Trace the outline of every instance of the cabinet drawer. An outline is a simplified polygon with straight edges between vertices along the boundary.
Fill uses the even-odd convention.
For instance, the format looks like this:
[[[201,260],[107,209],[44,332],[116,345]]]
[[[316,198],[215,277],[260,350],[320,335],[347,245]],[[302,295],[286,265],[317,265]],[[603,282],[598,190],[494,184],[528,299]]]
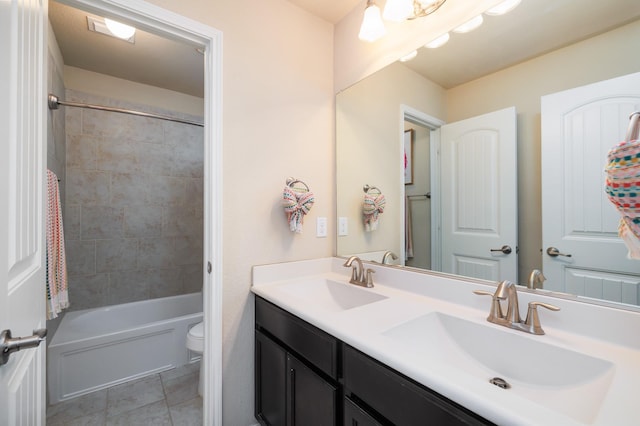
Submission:
[[[398,373],[349,346],[345,345],[343,353],[343,367],[345,392],[347,396],[353,394],[381,415],[396,425],[411,426],[422,426],[426,424],[445,425],[485,425],[490,423],[444,397],[403,377]]]
[[[255,315],[256,327],[267,332],[326,374],[337,380],[337,362],[338,340],[332,336],[259,297],[255,299]]]

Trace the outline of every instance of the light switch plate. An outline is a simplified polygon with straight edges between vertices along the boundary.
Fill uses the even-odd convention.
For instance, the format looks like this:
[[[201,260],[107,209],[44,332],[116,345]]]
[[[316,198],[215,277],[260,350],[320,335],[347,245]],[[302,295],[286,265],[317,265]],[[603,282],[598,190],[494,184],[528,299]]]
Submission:
[[[346,217],[339,217],[338,224],[338,236],[344,236],[348,235],[348,218]]]
[[[325,217],[319,217],[317,218],[316,235],[318,237],[327,237],[327,218]]]

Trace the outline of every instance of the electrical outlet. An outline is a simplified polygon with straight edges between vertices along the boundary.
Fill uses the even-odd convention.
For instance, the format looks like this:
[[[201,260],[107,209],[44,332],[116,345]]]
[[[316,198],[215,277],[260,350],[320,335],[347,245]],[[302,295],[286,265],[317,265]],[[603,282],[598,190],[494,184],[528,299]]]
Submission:
[[[318,237],[327,237],[327,218],[325,217],[319,217],[317,218],[316,235]]]
[[[338,224],[338,235],[340,236],[344,236],[348,235],[348,218],[346,217],[339,217]]]

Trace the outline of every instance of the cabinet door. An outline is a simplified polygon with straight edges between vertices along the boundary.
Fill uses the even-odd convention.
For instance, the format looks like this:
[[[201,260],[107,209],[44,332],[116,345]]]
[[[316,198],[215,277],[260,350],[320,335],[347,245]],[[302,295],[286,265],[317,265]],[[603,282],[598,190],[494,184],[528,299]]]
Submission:
[[[344,426],[382,426],[376,420],[360,407],[356,404],[349,398],[345,396],[344,401]]]
[[[286,419],[286,376],[287,355],[285,350],[260,332],[255,331],[255,415],[262,425],[284,426]]]
[[[335,425],[337,420],[337,389],[290,354],[287,354],[287,369],[288,381],[287,400],[290,405],[288,412],[288,426],[328,426]]]

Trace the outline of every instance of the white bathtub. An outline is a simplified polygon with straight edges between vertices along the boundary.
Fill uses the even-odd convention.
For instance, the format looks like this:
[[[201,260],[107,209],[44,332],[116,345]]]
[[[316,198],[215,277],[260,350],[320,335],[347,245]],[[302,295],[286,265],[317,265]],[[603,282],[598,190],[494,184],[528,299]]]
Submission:
[[[114,385],[196,361],[199,356],[186,349],[185,342],[189,328],[203,320],[201,292],[185,295],[148,300],[66,313],[48,346],[47,357],[47,383],[50,405]]]

